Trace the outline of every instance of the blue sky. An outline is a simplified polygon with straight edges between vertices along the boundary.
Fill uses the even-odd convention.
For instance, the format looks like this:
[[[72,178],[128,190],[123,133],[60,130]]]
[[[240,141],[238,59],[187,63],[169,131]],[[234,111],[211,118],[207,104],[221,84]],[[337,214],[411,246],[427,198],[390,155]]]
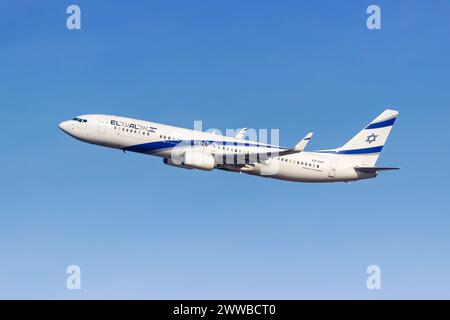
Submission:
[[[345,1],[144,1],[12,1],[0,4],[0,87],[3,147],[1,154],[0,298],[114,298],[185,299],[246,298],[282,299],[337,298],[341,299],[450,298],[450,213],[448,200],[449,180],[449,139],[450,7],[447,1]],[[69,138],[57,129],[58,122],[83,113],[117,114],[191,128],[194,120],[202,120],[205,128],[280,128],[281,145],[292,146],[309,130],[316,133],[308,149],[332,148],[340,145],[386,108],[397,108],[401,113],[378,164],[401,166],[403,171],[381,174],[377,179],[350,184],[300,184],[222,172],[205,173],[163,166],[161,159],[87,145]],[[382,7],[382,30],[370,31],[366,28],[366,7],[373,2]],[[82,9],[82,30],[66,30],[66,7],[74,2]],[[382,269],[382,291],[371,291],[366,288],[366,268],[374,263]],[[78,264],[82,271],[82,290],[66,290],[66,266]]]

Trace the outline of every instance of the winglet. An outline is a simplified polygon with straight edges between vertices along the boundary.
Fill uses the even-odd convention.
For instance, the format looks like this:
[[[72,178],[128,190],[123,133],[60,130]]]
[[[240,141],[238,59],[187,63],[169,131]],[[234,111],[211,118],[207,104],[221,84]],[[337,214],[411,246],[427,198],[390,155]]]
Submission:
[[[311,139],[313,135],[313,132],[309,132],[294,148],[294,151],[298,152],[302,152],[306,147],[308,143]]]
[[[270,153],[269,157],[283,156],[302,152],[306,147],[311,138],[312,138],[313,134],[314,133],[310,132],[293,148],[275,152],[274,153]],[[266,155],[267,157],[267,152],[263,152],[261,153],[256,153],[251,155]]]
[[[238,133],[235,136],[236,139],[244,139],[244,137],[248,129],[249,128],[243,128],[241,129],[240,129]]]

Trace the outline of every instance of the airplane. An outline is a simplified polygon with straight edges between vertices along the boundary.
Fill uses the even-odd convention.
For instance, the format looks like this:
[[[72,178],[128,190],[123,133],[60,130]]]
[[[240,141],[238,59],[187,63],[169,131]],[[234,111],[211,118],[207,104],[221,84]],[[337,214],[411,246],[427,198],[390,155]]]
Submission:
[[[375,178],[379,172],[400,169],[396,167],[377,167],[376,163],[399,113],[398,111],[388,109],[383,112],[346,143],[339,148],[313,151],[304,150],[314,134],[310,132],[292,148],[287,148],[245,139],[247,128],[241,129],[235,137],[182,128],[146,121],[112,115],[90,114],[77,116],[71,120],[61,122],[58,127],[71,137],[92,144],[127,151],[162,157],[164,164],[185,169],[197,169],[209,171],[217,169],[297,182],[351,182],[364,179]]]

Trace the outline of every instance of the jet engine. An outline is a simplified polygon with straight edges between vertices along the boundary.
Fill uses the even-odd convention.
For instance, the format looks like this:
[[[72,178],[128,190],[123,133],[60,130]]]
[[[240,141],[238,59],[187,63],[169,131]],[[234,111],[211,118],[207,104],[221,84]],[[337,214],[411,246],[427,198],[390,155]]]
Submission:
[[[182,155],[182,165],[183,165],[190,168],[204,170],[213,170],[216,164],[214,156],[212,154],[198,151],[185,151]]]
[[[210,154],[199,151],[185,151],[174,160],[170,158],[164,158],[163,162],[168,165],[180,168],[189,169],[213,170],[216,164],[214,156]]]
[[[184,166],[183,164],[179,163],[179,164],[172,161],[172,159],[168,158],[164,158],[163,161],[164,164],[175,167],[180,168],[192,170],[192,168],[190,167]]]

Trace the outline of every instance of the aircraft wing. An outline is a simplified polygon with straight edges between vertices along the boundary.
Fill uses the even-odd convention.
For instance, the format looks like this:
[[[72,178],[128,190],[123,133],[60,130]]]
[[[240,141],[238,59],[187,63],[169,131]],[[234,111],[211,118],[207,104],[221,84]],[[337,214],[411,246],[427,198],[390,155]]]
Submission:
[[[238,153],[234,154],[234,156],[245,157],[245,163],[250,164],[260,162],[262,162],[272,157],[290,155],[290,154],[299,153],[303,151],[312,137],[314,133],[310,132],[292,148],[286,149],[278,149],[272,152],[268,151],[252,153],[248,153],[244,154]],[[230,156],[230,154],[227,155]]]

